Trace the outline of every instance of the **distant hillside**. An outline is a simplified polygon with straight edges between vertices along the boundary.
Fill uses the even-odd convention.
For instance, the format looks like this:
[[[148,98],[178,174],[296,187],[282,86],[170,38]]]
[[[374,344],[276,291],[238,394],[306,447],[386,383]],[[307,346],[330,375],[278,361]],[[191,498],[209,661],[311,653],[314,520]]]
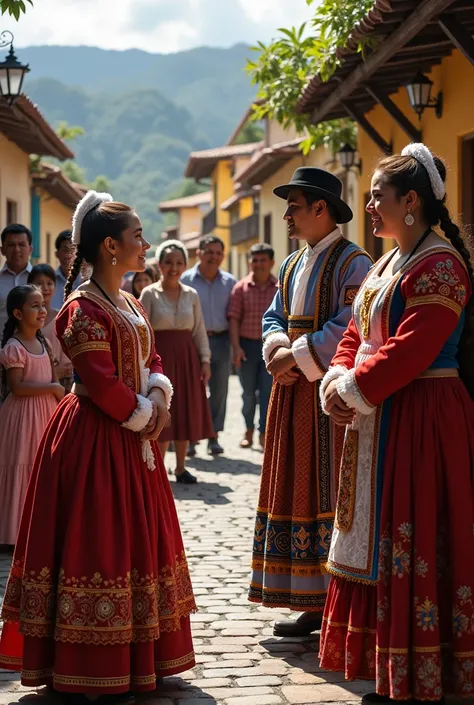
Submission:
[[[136,206],[152,239],[157,240],[163,225],[162,217],[157,211],[158,201],[190,187],[182,184],[182,176],[189,152],[225,143],[254,96],[255,90],[244,71],[248,49],[242,44],[229,49],[203,48],[166,55],[152,54],[136,50],[120,52],[87,47],[31,47],[17,50],[21,60],[29,62],[31,69],[24,89],[54,126],[62,121],[83,127],[86,133],[72,144],[78,165],[84,169],[88,181],[104,174],[112,183],[114,196],[129,201]]]
[[[99,92],[120,93],[139,88],[150,88],[160,91],[171,101],[188,109],[191,113],[195,129],[210,137],[217,142],[223,142],[231,132],[241,113],[254,97],[255,90],[244,70],[250,52],[246,45],[239,44],[227,49],[202,47],[172,54],[153,54],[138,50],[116,51],[87,47],[36,46],[18,49],[18,53],[22,60],[29,62],[31,70],[26,83],[27,92],[31,83],[40,78],[53,78],[66,85],[85,89],[89,93]]]

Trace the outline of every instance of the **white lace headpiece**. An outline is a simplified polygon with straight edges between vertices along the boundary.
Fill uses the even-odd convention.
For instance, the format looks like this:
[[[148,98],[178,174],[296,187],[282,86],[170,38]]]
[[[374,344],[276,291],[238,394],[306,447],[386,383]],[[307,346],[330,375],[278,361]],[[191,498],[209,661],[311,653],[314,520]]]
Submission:
[[[422,143],[412,143],[403,148],[401,154],[404,156],[411,156],[424,166],[429,176],[433,192],[437,200],[443,200],[446,194],[446,187],[437,168],[432,154],[428,147]]]
[[[113,197],[107,193],[99,193],[90,189],[78,204],[73,215],[72,222],[72,240],[75,245],[79,245],[81,238],[81,229],[83,220],[88,213],[103,202],[113,202]]]
[[[186,247],[181,241],[177,240],[165,240],[156,248],[155,257],[158,264],[162,254],[166,250],[170,248],[178,249],[183,255],[186,265],[188,261],[188,252]]]

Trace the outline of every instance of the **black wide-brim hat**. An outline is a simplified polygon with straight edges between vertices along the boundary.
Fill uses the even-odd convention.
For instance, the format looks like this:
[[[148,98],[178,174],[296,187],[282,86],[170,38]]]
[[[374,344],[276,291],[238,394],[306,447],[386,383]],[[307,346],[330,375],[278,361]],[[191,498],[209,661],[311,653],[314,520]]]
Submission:
[[[299,167],[294,173],[290,182],[286,184],[276,187],[273,192],[277,196],[286,200],[291,189],[300,189],[306,192],[314,193],[334,206],[338,213],[337,224],[343,224],[353,220],[353,213],[350,207],[341,199],[342,189],[342,183],[339,178],[330,172],[316,167]]]

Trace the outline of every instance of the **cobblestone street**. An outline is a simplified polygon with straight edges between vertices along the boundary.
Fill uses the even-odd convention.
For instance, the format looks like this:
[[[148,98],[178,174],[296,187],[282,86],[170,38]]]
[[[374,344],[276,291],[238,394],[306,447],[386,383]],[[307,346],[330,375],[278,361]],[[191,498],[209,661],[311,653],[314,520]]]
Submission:
[[[342,674],[320,672],[317,655],[319,637],[278,639],[272,636],[272,622],[285,616],[282,611],[269,610],[247,602],[247,592],[255,506],[257,501],[262,454],[257,450],[240,450],[239,443],[242,431],[240,408],[240,387],[237,379],[232,377],[226,430],[221,439],[227,455],[216,459],[207,456],[206,443],[199,444],[197,457],[189,462],[189,468],[197,473],[199,484],[195,486],[173,485],[199,610],[192,618],[197,664],[193,671],[165,680],[156,692],[141,696],[137,702],[158,705],[305,705],[324,702],[358,702],[362,693],[373,689],[368,682],[345,683]],[[0,672],[0,705],[29,700],[25,695],[33,691],[20,686],[17,674]],[[0,585],[3,593],[9,566],[9,557],[0,555]],[[51,697],[34,695],[35,705],[46,704]],[[167,455],[166,464],[173,469],[173,456]]]

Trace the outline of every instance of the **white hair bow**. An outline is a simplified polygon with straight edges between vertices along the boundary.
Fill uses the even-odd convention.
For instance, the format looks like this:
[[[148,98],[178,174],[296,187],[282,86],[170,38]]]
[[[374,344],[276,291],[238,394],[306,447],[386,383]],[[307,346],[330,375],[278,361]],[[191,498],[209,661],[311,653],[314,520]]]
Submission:
[[[446,187],[437,168],[432,154],[428,147],[422,143],[410,143],[401,152],[402,156],[411,156],[416,159],[419,163],[423,165],[428,173],[433,192],[437,200],[443,200],[446,193]]]
[[[72,222],[72,240],[75,245],[79,245],[81,240],[81,229],[84,218],[88,213],[103,202],[113,202],[113,197],[107,193],[100,193],[90,189],[78,204],[73,215]]]

